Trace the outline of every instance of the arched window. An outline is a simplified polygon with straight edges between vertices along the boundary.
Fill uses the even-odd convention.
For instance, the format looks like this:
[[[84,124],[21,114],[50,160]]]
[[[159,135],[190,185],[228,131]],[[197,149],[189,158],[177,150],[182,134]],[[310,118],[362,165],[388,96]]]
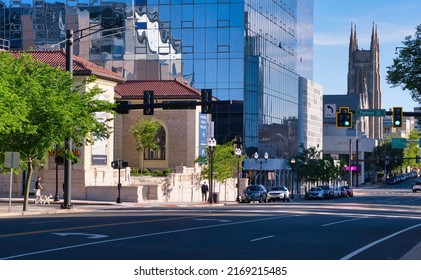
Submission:
[[[144,158],[146,160],[165,160],[166,158],[166,135],[165,130],[163,126],[161,126],[158,130],[155,138],[155,142],[156,142],[158,146],[158,150],[154,150],[149,148],[145,149]]]

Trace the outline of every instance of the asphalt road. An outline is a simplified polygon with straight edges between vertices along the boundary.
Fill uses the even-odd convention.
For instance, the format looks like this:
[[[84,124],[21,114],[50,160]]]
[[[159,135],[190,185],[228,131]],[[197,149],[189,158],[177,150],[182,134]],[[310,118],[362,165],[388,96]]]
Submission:
[[[331,200],[315,201],[302,200],[287,202],[260,204],[232,204],[219,207],[206,205],[199,207],[155,207],[150,208],[130,206],[126,207],[104,207],[99,211],[65,214],[27,216],[1,219],[0,240],[0,259],[25,260],[201,260],[338,260],[342,259],[369,260],[421,259],[421,193],[412,193],[404,183],[399,186],[355,190],[355,197]]]

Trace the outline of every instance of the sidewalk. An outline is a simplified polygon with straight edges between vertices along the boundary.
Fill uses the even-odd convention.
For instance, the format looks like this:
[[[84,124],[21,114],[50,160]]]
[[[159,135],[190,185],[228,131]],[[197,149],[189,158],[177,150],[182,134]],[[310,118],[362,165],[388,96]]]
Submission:
[[[108,201],[72,200],[73,209],[61,209],[61,205],[64,200],[56,201],[50,200],[50,204],[34,204],[34,199],[30,197],[27,210],[23,212],[23,198],[12,198],[10,205],[9,202],[9,198],[0,198],[0,218],[7,217],[11,217],[31,215],[41,215],[84,212],[87,213],[87,212],[100,211],[112,208],[127,207],[149,208],[152,207],[209,207],[222,206],[230,204],[235,204],[238,202],[223,202],[212,204],[205,202],[149,202],[141,203],[125,202],[119,203]]]

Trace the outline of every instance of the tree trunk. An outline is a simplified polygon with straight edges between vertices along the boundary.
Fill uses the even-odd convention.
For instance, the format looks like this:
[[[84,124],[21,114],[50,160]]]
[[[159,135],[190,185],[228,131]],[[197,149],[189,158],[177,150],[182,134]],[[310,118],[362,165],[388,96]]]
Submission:
[[[28,169],[27,176],[25,184],[24,200],[23,207],[23,211],[26,211],[28,207],[29,197],[29,193],[31,181],[33,170],[32,164],[32,160],[30,158],[28,161]]]

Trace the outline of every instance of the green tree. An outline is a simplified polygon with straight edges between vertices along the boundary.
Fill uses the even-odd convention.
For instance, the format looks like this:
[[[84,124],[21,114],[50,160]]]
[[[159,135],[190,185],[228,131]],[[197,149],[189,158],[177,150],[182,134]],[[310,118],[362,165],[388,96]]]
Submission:
[[[238,166],[245,158],[244,154],[240,157],[234,154],[235,149],[234,147],[233,140],[222,145],[218,145],[218,143],[214,149],[213,156],[213,168],[214,174],[213,179],[221,183],[232,177],[236,174]],[[209,152],[209,148],[207,148],[207,156],[201,156],[196,159],[196,162],[202,163],[201,177],[209,180],[210,170]]]
[[[131,128],[131,132],[136,142],[136,150],[140,153],[141,157],[142,166],[141,167],[141,172],[143,172],[144,164],[143,165],[144,159],[143,155],[145,150],[149,148],[150,149],[155,150],[159,148],[156,139],[157,133],[160,127],[162,126],[160,122],[154,118],[144,118],[134,124]]]
[[[421,77],[420,79],[421,71],[421,25],[418,25],[414,36],[407,36],[403,42],[404,47],[400,51],[398,57],[393,60],[393,64],[387,67],[387,73],[386,78],[387,82],[394,86],[394,87],[401,86],[403,90],[409,90],[412,98],[415,102],[421,103]]]
[[[408,159],[403,160],[403,168],[411,167],[418,166],[418,167],[421,165],[416,163],[416,156],[419,156],[419,143],[415,142],[407,142],[407,147],[404,151],[404,157]],[[410,133],[408,138],[411,140],[419,140],[419,134],[416,130],[412,130]]]
[[[301,181],[309,182],[313,184],[317,184],[319,182],[324,182],[329,183],[330,181],[338,179],[342,173],[342,171],[345,163],[341,161],[339,165],[336,165],[334,159],[329,155],[322,155],[322,151],[317,148],[319,147],[313,147],[305,148],[302,143],[300,147],[301,152],[297,155],[296,160],[296,167],[298,180]]]
[[[21,102],[20,96],[16,93],[14,89],[16,85],[10,81],[13,77],[14,79],[18,78],[14,76],[14,68],[10,66],[14,65],[14,58],[6,52],[0,52],[0,69],[2,69],[0,72],[0,115],[0,131],[1,133],[19,130],[23,128],[23,122],[26,121],[27,115],[28,113],[26,108],[25,103]],[[8,77],[7,79],[4,77]]]
[[[44,160],[49,150],[53,149],[57,143],[61,143],[66,139],[72,139],[75,144],[92,143],[93,139],[106,139],[110,133],[108,120],[98,120],[94,114],[98,112],[112,112],[115,105],[107,101],[95,99],[102,91],[97,85],[86,91],[86,85],[95,81],[94,76],[74,86],[73,80],[68,73],[35,60],[28,53],[16,59],[6,52],[0,52],[0,64],[2,71],[0,71],[0,124],[0,159],[4,158],[4,152],[9,151],[19,152],[21,159],[21,167],[27,170],[23,210],[26,211],[28,206],[30,183],[33,171],[34,165]],[[63,157],[68,158],[73,158],[72,151],[64,150]],[[10,101],[16,107],[10,109]],[[12,125],[7,128],[4,123]]]
[[[389,138],[384,141],[378,146],[374,148],[374,152],[371,158],[375,168],[380,172],[386,171],[385,178],[386,178],[389,173],[400,173],[403,164],[404,150],[402,149],[396,149],[392,148],[391,139],[398,136],[392,134]]]

